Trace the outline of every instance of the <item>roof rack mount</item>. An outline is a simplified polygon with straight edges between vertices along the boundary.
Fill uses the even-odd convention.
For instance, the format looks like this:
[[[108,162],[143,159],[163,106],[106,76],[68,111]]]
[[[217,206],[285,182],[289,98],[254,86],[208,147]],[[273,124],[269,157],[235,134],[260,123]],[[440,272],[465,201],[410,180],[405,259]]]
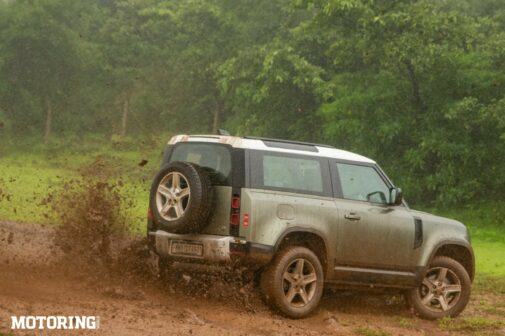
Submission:
[[[244,136],[245,139],[258,140],[283,143],[299,145],[310,146],[314,146],[331,148],[335,148],[334,146],[323,144],[312,143],[308,142],[294,141],[281,139],[277,139],[262,137],[248,136]]]

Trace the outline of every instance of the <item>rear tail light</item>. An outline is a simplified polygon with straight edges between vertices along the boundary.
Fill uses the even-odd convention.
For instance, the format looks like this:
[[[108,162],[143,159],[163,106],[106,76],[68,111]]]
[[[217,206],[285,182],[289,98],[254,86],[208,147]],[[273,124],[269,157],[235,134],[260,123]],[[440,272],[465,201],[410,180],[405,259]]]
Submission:
[[[240,218],[239,214],[237,214],[233,213],[232,215],[231,213],[230,220],[230,224],[235,225],[239,225]]]
[[[233,194],[231,199],[230,210],[230,216],[229,220],[230,226],[230,235],[234,236],[238,236],[239,234],[240,216],[240,195],[238,194]]]
[[[243,217],[243,225],[244,227],[248,227],[249,225],[249,216],[248,214],[244,214]]]
[[[232,198],[231,204],[231,208],[234,209],[240,209],[240,197],[238,195],[234,195]]]

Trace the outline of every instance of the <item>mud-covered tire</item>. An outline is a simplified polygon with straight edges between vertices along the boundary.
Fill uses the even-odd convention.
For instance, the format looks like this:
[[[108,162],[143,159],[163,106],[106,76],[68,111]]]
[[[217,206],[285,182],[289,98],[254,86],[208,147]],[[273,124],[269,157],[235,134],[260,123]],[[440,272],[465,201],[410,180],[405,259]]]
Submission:
[[[317,256],[310,250],[304,247],[296,246],[289,246],[278,253],[270,265],[265,269],[261,275],[260,285],[266,302],[272,307],[288,317],[296,319],[305,317],[315,310],[322,296],[324,283],[324,275],[322,266]],[[304,292],[305,298],[301,293]]]
[[[213,190],[210,178],[206,172],[199,166],[195,164],[187,162],[173,162],[160,169],[153,181],[150,192],[150,208],[156,224],[160,229],[173,233],[195,233],[200,231],[208,222],[211,212],[213,201]],[[178,179],[179,183],[178,188],[174,187],[174,179]]]
[[[409,291],[406,295],[407,302],[410,304],[416,314],[425,319],[432,320],[447,317],[455,317],[461,313],[465,308],[470,299],[471,287],[471,280],[466,270],[462,265],[452,258],[442,256],[434,258],[420,286]]]

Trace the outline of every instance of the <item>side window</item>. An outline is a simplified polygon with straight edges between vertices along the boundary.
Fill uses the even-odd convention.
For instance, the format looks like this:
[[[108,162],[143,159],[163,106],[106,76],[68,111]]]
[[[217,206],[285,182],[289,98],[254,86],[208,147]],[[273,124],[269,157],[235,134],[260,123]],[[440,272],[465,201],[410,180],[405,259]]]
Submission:
[[[263,173],[263,179],[262,183],[264,187],[271,187],[305,192],[322,193],[323,189],[322,174],[320,161],[316,159],[290,157],[278,155],[271,155],[265,154],[263,157],[262,167]]]
[[[376,170],[372,167],[349,164],[337,163],[337,168],[344,199],[366,201],[385,204],[389,203],[389,188]]]

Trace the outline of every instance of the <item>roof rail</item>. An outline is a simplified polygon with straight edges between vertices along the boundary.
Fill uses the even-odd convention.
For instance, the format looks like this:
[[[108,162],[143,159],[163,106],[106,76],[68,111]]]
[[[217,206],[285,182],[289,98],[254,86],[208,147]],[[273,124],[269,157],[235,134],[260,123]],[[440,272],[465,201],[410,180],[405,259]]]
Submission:
[[[248,136],[244,136],[245,139],[259,140],[263,141],[272,142],[282,143],[298,145],[307,146],[313,146],[331,148],[335,148],[334,146],[323,144],[312,143],[308,142],[294,141],[281,139],[277,139],[261,137]]]

